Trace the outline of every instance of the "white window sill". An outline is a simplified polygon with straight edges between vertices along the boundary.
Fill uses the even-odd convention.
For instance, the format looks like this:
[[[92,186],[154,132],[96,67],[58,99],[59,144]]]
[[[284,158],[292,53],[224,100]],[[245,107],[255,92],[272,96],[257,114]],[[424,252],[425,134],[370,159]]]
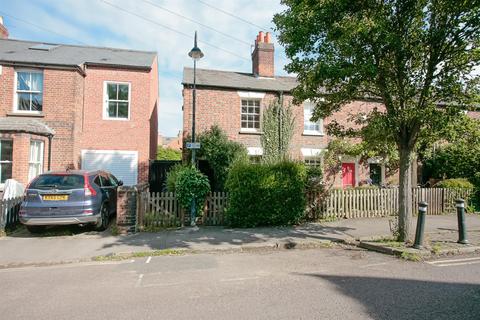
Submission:
[[[245,129],[241,129],[239,133],[242,134],[255,134],[259,135],[263,134],[263,132],[258,130],[251,130]]]
[[[326,135],[322,132],[316,131],[311,131],[305,130],[304,132],[303,130],[303,135],[306,136],[323,136]]]
[[[128,121],[131,119],[127,118],[103,118],[103,120],[110,121],[108,120],[115,121]]]

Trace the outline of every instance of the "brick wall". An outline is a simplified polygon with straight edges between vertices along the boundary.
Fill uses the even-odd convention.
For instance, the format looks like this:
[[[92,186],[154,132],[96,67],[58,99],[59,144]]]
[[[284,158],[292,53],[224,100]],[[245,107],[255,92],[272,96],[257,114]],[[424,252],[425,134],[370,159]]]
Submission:
[[[139,182],[148,181],[148,163],[155,153],[151,144],[156,144],[157,129],[156,124],[156,106],[158,94],[158,82],[152,81],[152,77],[157,78],[152,72],[156,72],[156,60],[151,71],[144,71],[121,69],[112,69],[96,67],[91,67],[86,70],[87,75],[85,85],[85,99],[83,113],[83,128],[79,143],[79,149],[110,150],[131,150],[138,151],[139,170],[138,175]],[[113,120],[103,119],[103,94],[105,81],[122,82],[130,83],[131,96],[130,105],[130,120]]]
[[[121,69],[97,68],[87,68],[85,77],[76,70],[43,69],[44,80],[43,89],[43,108],[42,115],[29,115],[28,117],[42,121],[55,131],[52,143],[52,153],[51,170],[64,170],[68,168],[79,168],[81,164],[81,149],[111,150],[133,150],[138,151],[139,166],[138,182],[148,181],[148,164],[150,159],[154,159],[156,151],[158,95],[158,71],[156,58],[150,71],[144,71]],[[129,82],[131,87],[130,121],[103,120],[103,81],[110,81]],[[0,78],[0,117],[25,116],[14,112],[14,89],[15,68],[8,66],[3,66]],[[14,178],[23,183],[27,183],[28,163],[28,151],[22,146],[30,143],[28,136],[16,135],[14,141],[14,150],[16,154],[14,158]],[[48,143],[45,143],[45,155],[44,168],[46,171],[48,148]]]
[[[197,91],[196,110],[196,132],[200,133],[209,129],[212,125],[216,124],[222,128],[231,140],[240,142],[247,147],[261,147],[260,133],[249,133],[241,132],[241,98],[236,90],[215,88],[199,87]],[[326,149],[330,141],[335,138],[325,134],[321,136],[304,134],[304,113],[303,106],[297,105],[292,105],[295,122],[294,134],[290,146],[290,154],[293,159],[303,160],[301,148]],[[368,113],[376,108],[381,111],[385,108],[379,103],[363,101],[356,101],[346,105],[338,112],[323,120],[324,128],[334,120],[347,127],[355,127],[354,118],[360,113]],[[184,86],[183,93],[184,104],[183,117],[183,139],[191,134],[192,116],[192,89]],[[368,163],[359,163],[357,167],[357,182],[367,179],[369,175]],[[261,111],[279,97],[277,92],[266,92],[261,102]],[[342,186],[341,171],[334,177],[335,186]],[[283,96],[285,105],[292,102],[292,96],[288,94]]]

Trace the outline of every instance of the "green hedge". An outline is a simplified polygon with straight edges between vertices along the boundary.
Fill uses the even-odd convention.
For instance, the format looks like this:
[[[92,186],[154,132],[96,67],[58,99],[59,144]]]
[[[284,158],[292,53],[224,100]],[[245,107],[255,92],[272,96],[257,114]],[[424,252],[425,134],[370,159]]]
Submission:
[[[435,187],[442,188],[452,188],[459,189],[457,188],[473,189],[474,185],[467,179],[463,178],[459,178],[455,179],[446,179],[435,184]]]
[[[229,194],[229,203],[226,213],[227,220],[232,226],[239,227],[278,226],[295,224],[303,218],[305,207],[304,189],[307,175],[304,164],[290,162],[282,162],[275,164],[259,164],[239,163],[231,168],[226,183],[226,187]]]

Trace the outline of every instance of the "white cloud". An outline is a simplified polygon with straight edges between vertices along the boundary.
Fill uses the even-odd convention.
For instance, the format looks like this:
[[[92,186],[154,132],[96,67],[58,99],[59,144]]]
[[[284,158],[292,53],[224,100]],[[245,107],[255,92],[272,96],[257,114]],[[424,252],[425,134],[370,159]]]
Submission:
[[[159,132],[167,136],[176,135],[182,124],[182,90],[181,83],[183,67],[193,65],[187,54],[193,45],[194,40],[143,19],[151,20],[191,36],[198,30],[200,47],[206,56],[199,62],[198,67],[251,72],[250,46],[232,38],[238,38],[248,43],[253,43],[259,28],[238,20],[193,0],[146,0],[219,30],[232,36],[228,37],[155,7],[141,0],[132,1],[124,0],[105,0],[127,11],[132,12],[144,18],[140,18],[110,6],[99,0],[43,0],[16,0],[2,6],[1,10],[13,16],[39,24],[45,28],[60,33],[68,38],[60,37],[7,17],[6,22],[12,21],[15,26],[11,31],[11,37],[43,41],[75,43],[72,38],[91,45],[118,47],[145,50],[153,50],[158,52],[160,101],[159,108]],[[210,4],[261,26],[272,27],[272,15],[283,10],[278,0],[251,1],[247,0],[227,1],[203,0]],[[285,74],[283,67],[286,61],[279,46],[276,42],[276,74]],[[209,43],[235,53],[236,56],[205,44]]]

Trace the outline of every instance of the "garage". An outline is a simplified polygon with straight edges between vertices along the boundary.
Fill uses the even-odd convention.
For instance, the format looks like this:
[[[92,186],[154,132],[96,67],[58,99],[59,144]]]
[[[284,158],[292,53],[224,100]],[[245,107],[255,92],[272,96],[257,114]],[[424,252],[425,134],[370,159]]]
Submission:
[[[138,170],[138,152],[136,151],[101,150],[82,150],[82,169],[87,170],[106,170],[110,172],[120,180],[124,181],[124,185],[133,185],[137,184]]]

